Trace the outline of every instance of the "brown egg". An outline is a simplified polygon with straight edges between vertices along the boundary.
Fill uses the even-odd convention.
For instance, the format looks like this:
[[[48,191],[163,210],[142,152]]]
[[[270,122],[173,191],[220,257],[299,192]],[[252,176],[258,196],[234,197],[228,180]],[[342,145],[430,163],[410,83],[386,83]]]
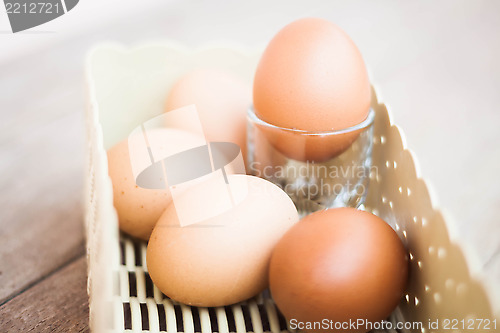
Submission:
[[[108,170],[113,186],[114,205],[118,215],[120,229],[131,235],[145,240],[149,239],[154,226],[165,209],[172,199],[169,189],[147,189],[139,187],[136,183],[129,154],[129,140],[125,139],[108,150]],[[175,129],[155,129],[148,132],[150,142],[155,148],[152,154],[159,154],[163,155],[173,148],[177,150],[187,149],[204,144],[204,139],[188,132]],[[133,156],[135,165],[149,166],[150,162],[148,153],[145,149],[142,153],[138,153]]]
[[[313,322],[325,319],[335,322],[355,321],[359,318],[373,322],[386,319],[399,303],[407,283],[408,271],[407,255],[404,246],[392,228],[377,216],[351,208],[340,208],[316,212],[304,218],[287,232],[277,245],[272,256],[270,268],[270,289],[275,302],[288,320],[294,319],[298,322]],[[346,330],[342,332],[367,332],[363,327],[357,330]],[[337,330],[320,330],[331,333]],[[319,331],[311,328],[305,331]]]
[[[366,119],[370,105],[370,84],[362,56],[356,46],[346,33],[333,23],[319,18],[306,18],[294,22],[284,27],[271,41],[260,59],[254,79],[253,94],[254,107],[259,118],[275,126],[291,129],[316,132],[336,131],[352,127]],[[335,156],[345,150],[356,138],[359,133],[348,133],[320,138],[301,136],[295,133],[281,132],[278,139],[274,133],[272,140],[278,150],[299,160],[324,160]],[[324,147],[316,148],[319,143]],[[301,140],[303,143],[296,147]]]
[[[246,159],[246,114],[251,101],[251,88],[238,77],[219,69],[206,68],[192,71],[181,77],[172,87],[167,98],[165,110],[170,111],[188,105],[195,104],[197,108],[203,130],[207,141],[219,141],[232,142],[238,144],[242,152],[242,156]],[[198,123],[181,115],[169,119],[168,126],[199,133]]]
[[[221,306],[240,302],[258,294],[268,286],[268,270],[272,250],[282,236],[298,219],[297,211],[292,201],[279,187],[261,178],[243,175],[229,175],[228,179],[233,196],[239,197],[244,194],[243,199],[231,209],[197,224],[181,227],[176,210],[177,200],[166,209],[152,233],[147,250],[147,264],[149,273],[156,286],[165,294],[175,300],[186,304],[200,306]],[[209,212],[221,202],[203,208],[205,201],[195,198],[219,198],[222,202],[225,194],[214,192],[215,187],[208,181],[194,186],[184,194],[185,200],[194,204],[199,212]]]

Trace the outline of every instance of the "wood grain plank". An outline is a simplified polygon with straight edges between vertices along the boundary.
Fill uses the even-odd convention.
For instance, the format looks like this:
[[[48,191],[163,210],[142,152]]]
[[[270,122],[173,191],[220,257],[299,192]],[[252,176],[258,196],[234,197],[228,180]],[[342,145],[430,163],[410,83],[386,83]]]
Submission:
[[[53,274],[43,281],[0,307],[0,332],[89,332],[88,323],[88,299],[86,289],[86,257],[82,256]]]
[[[22,130],[8,142],[4,141],[1,155],[9,155],[8,161],[0,169],[2,176],[0,180],[0,249],[0,305],[27,286],[35,282],[70,260],[84,253],[84,241],[82,197],[83,153],[81,114],[73,113],[45,123],[39,130],[26,133]]]
[[[0,89],[2,93],[0,115],[0,305],[66,263],[83,254],[85,250],[83,223],[82,193],[84,132],[83,112],[85,101],[83,85],[83,51],[75,52],[62,46],[45,52],[28,54],[14,62],[1,66]],[[60,56],[50,56],[60,51]],[[60,61],[63,57],[69,61]]]

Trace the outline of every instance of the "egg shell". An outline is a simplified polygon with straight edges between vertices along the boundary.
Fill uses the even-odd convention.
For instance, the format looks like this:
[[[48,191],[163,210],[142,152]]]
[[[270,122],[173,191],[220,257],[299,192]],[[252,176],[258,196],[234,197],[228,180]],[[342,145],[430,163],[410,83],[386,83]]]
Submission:
[[[251,88],[239,78],[223,70],[212,68],[205,68],[192,71],[183,76],[174,84],[169,93],[165,108],[166,112],[188,105],[195,104],[197,108],[207,141],[219,141],[232,142],[239,145],[243,156],[246,160],[246,114],[251,101]],[[195,132],[199,130],[196,122],[181,115],[169,119],[168,126]]]
[[[272,250],[281,237],[298,219],[298,213],[290,198],[277,186],[261,178],[243,175],[229,175],[228,180],[232,185],[233,191],[241,191],[248,190],[245,199],[232,209],[196,225],[180,227],[174,203],[166,209],[152,233],[147,250],[147,262],[149,274],[157,287],[166,295],[179,302],[195,306],[222,306],[240,302],[258,294],[268,286],[268,274],[269,262]],[[207,196],[216,196],[210,182],[197,185],[196,193],[205,192]],[[195,202],[199,207],[204,202]],[[189,197],[189,191],[184,194]]]
[[[147,240],[160,216],[172,200],[169,189],[149,189],[141,188],[136,184],[129,153],[129,140],[125,139],[108,150],[108,170],[113,186],[113,203],[118,215],[120,229],[133,236],[142,239]],[[149,142],[155,146],[156,152],[164,154],[173,148],[183,150],[198,146],[204,143],[204,138],[185,131],[174,129],[161,128],[148,131]],[[147,150],[141,154],[134,155],[135,163],[141,165],[147,165],[151,164]]]
[[[320,211],[307,216],[288,231],[276,246],[272,256],[270,268],[270,289],[275,302],[286,318],[306,322],[321,321],[326,318],[335,322],[363,319],[373,322],[386,319],[401,300],[408,277],[408,259],[404,246],[393,229],[380,218],[372,214],[352,208],[340,208]],[[367,332],[363,329],[355,331],[347,330],[341,332]],[[320,330],[328,333],[336,330]]]
[[[352,127],[364,121],[369,113],[371,95],[369,79],[363,59],[356,46],[346,33],[333,23],[320,18],[304,18],[291,23],[278,32],[268,45],[260,60],[255,74],[253,88],[253,101],[257,116],[264,121],[276,126],[291,129],[316,132],[336,131]],[[323,161],[336,156],[346,149],[357,137],[356,133],[348,133],[336,136],[328,136],[323,138],[300,136],[284,132],[278,134],[281,138],[276,138],[277,134],[266,130],[278,149],[286,155],[299,160]],[[297,144],[301,150],[300,154],[294,153]],[[319,144],[323,148],[315,148]]]

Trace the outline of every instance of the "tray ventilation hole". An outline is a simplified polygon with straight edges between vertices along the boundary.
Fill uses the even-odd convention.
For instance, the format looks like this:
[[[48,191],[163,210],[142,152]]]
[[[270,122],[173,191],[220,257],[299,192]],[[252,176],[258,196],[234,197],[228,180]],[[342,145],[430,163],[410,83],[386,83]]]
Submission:
[[[443,259],[446,258],[447,252],[447,251],[444,247],[440,247],[438,250],[437,254],[439,259]]]
[[[433,295],[435,303],[437,304],[441,303],[442,298],[441,297],[440,293],[436,292],[437,293],[433,293],[435,294]]]
[[[449,290],[450,290],[454,289],[455,285],[455,281],[453,279],[449,278],[445,281],[445,287]]]

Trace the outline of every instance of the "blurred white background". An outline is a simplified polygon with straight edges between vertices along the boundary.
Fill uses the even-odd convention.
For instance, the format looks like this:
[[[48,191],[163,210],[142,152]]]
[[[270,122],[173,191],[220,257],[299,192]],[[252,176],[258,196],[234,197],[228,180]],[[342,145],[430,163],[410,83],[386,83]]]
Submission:
[[[319,16],[335,22],[349,34],[361,50],[382,101],[389,105],[396,123],[404,129],[409,147],[415,151],[420,163],[421,174],[433,184],[440,204],[455,219],[461,239],[473,246],[483,266],[496,280],[500,282],[500,184],[499,180],[500,160],[500,113],[497,109],[500,104],[500,1],[489,0],[477,1],[453,0],[433,1],[187,1],[82,0],[73,10],[58,19],[25,32],[12,35],[4,9],[0,10],[0,171],[4,175],[14,168],[25,173],[22,179],[0,179],[0,187],[4,193],[38,193],[35,185],[40,177],[54,177],[60,181],[82,176],[83,118],[82,114],[86,104],[83,73],[85,53],[95,44],[104,41],[117,41],[131,46],[150,41],[173,39],[192,46],[212,40],[231,41],[250,46],[264,46],[279,29],[296,18],[307,16]],[[41,164],[50,170],[33,172],[20,166],[36,153],[41,158],[50,151],[50,159]],[[46,135],[58,131],[62,134],[56,139]]]

